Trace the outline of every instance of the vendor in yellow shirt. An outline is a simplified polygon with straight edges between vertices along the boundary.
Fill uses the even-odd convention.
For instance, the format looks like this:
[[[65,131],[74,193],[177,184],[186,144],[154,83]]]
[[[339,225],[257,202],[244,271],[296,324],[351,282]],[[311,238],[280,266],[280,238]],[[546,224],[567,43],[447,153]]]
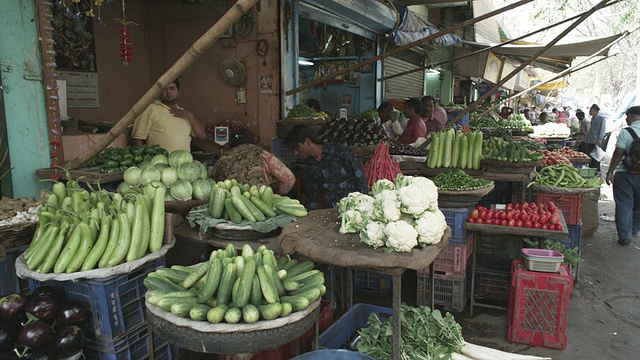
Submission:
[[[180,81],[176,79],[161,91],[160,97],[147,107],[141,115],[136,118],[132,133],[132,145],[153,145],[158,144],[170,153],[176,150],[181,150],[190,151],[191,137],[203,140],[206,136],[206,132],[204,127],[196,118],[192,113],[178,106],[177,101],[179,95]]]

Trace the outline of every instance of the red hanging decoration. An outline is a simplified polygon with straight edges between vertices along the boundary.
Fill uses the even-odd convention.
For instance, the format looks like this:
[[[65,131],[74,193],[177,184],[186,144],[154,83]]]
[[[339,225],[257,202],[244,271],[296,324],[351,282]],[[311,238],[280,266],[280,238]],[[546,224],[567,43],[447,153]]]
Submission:
[[[132,43],[130,38],[132,33],[133,32],[125,27],[119,29],[120,34],[119,41],[119,53],[122,60],[123,64],[127,65],[132,61],[133,57],[131,46]]]

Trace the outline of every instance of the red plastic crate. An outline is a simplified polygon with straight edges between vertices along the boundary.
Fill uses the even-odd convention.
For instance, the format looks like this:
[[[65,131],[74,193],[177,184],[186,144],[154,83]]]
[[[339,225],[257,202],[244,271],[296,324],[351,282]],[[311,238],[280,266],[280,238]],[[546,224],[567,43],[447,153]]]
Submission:
[[[567,225],[581,225],[582,201],[582,194],[559,194],[543,193],[537,192],[537,202],[546,204],[548,202],[552,201],[562,212]]]
[[[532,272],[527,270],[522,260],[513,260],[512,265],[512,277],[509,298],[508,314],[507,318],[508,332],[507,339],[511,342],[557,349],[564,349],[567,344],[566,326],[570,296],[573,289],[573,278],[566,266],[561,264],[559,273],[552,273]]]
[[[471,256],[473,249],[473,234],[469,234],[467,243],[464,245],[458,245],[448,244],[446,250],[442,252],[433,261],[434,269],[436,275],[451,276],[459,277],[465,274],[469,257]],[[419,275],[429,275],[429,265],[425,268],[417,271]]]

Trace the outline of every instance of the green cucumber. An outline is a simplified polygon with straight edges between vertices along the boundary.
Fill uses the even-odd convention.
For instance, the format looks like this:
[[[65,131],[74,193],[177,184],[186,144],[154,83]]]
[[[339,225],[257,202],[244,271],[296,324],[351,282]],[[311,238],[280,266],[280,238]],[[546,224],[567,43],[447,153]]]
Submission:
[[[196,304],[190,309],[189,313],[189,317],[193,320],[199,321],[203,321],[207,320],[207,315],[209,310],[211,310],[211,307],[207,305],[203,304]]]
[[[214,307],[208,311],[207,316],[207,321],[211,322],[212,323],[221,323],[224,318],[226,311],[230,308],[225,304],[221,304]]]
[[[260,318],[260,313],[257,307],[251,304],[248,304],[242,308],[242,317],[245,323],[253,323],[257,322]]]

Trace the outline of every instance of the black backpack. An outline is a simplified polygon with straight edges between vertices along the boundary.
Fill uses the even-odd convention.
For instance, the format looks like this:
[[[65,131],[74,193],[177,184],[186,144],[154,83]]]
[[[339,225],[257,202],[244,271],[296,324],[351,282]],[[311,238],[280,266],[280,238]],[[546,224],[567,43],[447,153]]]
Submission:
[[[626,129],[632,137],[633,141],[629,152],[625,151],[625,157],[623,161],[624,164],[627,168],[629,173],[636,174],[640,174],[640,139],[633,129],[631,127],[627,127]]]

